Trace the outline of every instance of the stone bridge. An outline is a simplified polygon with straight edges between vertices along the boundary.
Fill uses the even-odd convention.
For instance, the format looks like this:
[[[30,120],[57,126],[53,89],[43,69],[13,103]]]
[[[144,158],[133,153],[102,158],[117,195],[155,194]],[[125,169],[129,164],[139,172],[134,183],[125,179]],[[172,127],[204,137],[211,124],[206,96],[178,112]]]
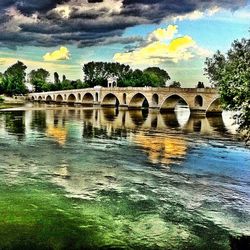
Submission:
[[[191,114],[217,114],[222,112],[220,104],[219,95],[216,89],[210,88],[170,88],[166,87],[162,88],[144,87],[137,88],[133,87],[122,88],[118,87],[110,88],[98,87],[92,88],[68,90],[36,93],[30,93],[28,96],[29,100],[33,101],[78,104],[86,106],[118,107],[121,109],[141,109],[142,107],[146,108],[155,109],[166,112],[173,111],[178,103],[186,104],[189,107]]]

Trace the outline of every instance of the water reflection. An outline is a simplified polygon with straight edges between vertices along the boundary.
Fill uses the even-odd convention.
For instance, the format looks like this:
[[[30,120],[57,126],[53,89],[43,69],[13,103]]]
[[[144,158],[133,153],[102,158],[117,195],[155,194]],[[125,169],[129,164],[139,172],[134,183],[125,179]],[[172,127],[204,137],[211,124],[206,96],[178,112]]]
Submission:
[[[181,109],[176,112],[162,114],[154,110],[142,110],[120,111],[117,109],[85,109],[70,107],[60,107],[60,108],[41,110],[31,110],[2,113],[1,116],[5,117],[5,128],[8,133],[16,135],[21,140],[25,134],[25,130],[34,130],[44,134],[62,146],[66,144],[68,140],[73,137],[79,138],[83,137],[94,138],[94,137],[127,138],[144,150],[148,156],[148,159],[153,163],[158,163],[167,164],[175,162],[176,163],[185,156],[187,149],[186,137],[183,136],[183,132],[186,134],[191,133],[192,135],[197,134],[197,136],[208,135],[214,136],[226,135],[227,130],[222,117],[203,117],[199,118],[190,116],[186,109]],[[71,128],[73,124],[67,121],[75,121],[79,128],[78,132]],[[166,134],[162,137],[156,133],[160,131]]]
[[[9,112],[5,113],[5,128],[8,133],[16,135],[19,140],[22,140],[25,135],[25,112],[23,111],[19,111],[17,112],[13,112],[15,113]]]

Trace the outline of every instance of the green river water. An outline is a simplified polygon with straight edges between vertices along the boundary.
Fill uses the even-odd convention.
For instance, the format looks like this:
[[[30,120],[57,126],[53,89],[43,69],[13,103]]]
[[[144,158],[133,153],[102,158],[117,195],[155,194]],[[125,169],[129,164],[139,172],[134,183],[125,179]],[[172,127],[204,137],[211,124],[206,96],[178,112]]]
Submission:
[[[174,249],[232,249],[231,238],[250,235],[250,149],[237,139],[232,122],[227,116],[212,118],[190,118],[187,110],[181,109],[174,114],[160,114],[156,112],[138,111],[120,111],[113,109],[99,110],[74,107],[46,105],[31,106],[0,112],[0,150],[1,154],[0,175],[0,249]]]

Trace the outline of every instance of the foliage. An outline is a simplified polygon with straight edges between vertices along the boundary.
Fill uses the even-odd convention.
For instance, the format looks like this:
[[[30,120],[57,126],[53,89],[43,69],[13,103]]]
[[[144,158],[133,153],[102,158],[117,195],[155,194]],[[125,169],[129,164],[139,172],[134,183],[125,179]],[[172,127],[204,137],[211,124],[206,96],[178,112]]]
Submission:
[[[126,87],[130,86],[135,87],[151,86],[156,87],[161,87],[165,86],[165,82],[170,78],[166,71],[156,67],[152,67],[148,68],[143,71],[139,70],[140,69],[133,70],[127,65],[117,63],[97,62],[90,62],[85,64],[83,68],[85,82],[87,83],[89,87],[93,87],[97,85],[107,86],[107,79],[110,75],[114,75],[118,77],[118,86],[122,87]]]
[[[54,72],[54,84],[59,84],[60,82],[59,78],[59,74],[56,72]]]
[[[8,95],[13,95],[24,94],[28,91],[24,83],[25,81],[26,74],[25,71],[27,67],[22,62],[18,61],[18,62],[8,68],[4,73],[2,82],[3,86],[3,92]]]
[[[197,88],[205,88],[204,83],[200,81],[199,81],[196,87]]]
[[[90,87],[94,87],[96,85],[107,86],[107,78],[111,75],[115,75],[120,78],[118,80],[122,81],[126,75],[132,72],[132,71],[128,65],[121,64],[117,63],[97,62],[89,62],[83,66],[83,70],[85,77],[84,79],[86,83],[88,83]]]
[[[170,76],[169,75],[165,70],[161,69],[158,67],[149,67],[142,72],[147,75],[148,85],[155,87],[165,87],[167,79],[168,80],[170,80]]]
[[[214,87],[218,87],[220,93],[221,99],[222,104],[225,109],[229,110],[238,111],[234,118],[239,125],[239,129],[246,132],[247,140],[249,140],[250,134],[250,39],[242,39],[241,41],[235,40],[232,44],[231,49],[224,55],[219,51],[211,58],[207,58],[205,62],[205,73],[209,78]]]
[[[41,69],[33,70],[29,73],[30,83],[34,86],[35,90],[35,92],[40,92],[47,88],[47,79],[49,76],[50,75],[49,72],[44,69],[40,68]]]
[[[180,88],[181,87],[181,83],[178,81],[174,81],[168,86],[171,88]]]

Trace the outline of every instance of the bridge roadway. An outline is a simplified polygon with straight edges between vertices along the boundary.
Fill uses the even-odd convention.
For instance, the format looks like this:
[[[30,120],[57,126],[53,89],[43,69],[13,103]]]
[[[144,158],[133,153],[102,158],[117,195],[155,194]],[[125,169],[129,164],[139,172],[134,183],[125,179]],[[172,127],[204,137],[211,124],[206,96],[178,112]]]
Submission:
[[[162,88],[144,87],[132,87],[122,88],[120,87],[108,88],[96,86],[97,87],[92,88],[68,90],[34,93],[30,93],[27,98],[32,101],[61,103],[78,104],[85,106],[119,107],[121,109],[140,109],[143,107],[147,107],[151,109],[156,109],[167,112],[174,111],[175,107],[179,102],[186,103],[190,110],[191,114],[219,114],[223,111],[220,105],[218,90],[211,88],[170,88],[166,87]]]

